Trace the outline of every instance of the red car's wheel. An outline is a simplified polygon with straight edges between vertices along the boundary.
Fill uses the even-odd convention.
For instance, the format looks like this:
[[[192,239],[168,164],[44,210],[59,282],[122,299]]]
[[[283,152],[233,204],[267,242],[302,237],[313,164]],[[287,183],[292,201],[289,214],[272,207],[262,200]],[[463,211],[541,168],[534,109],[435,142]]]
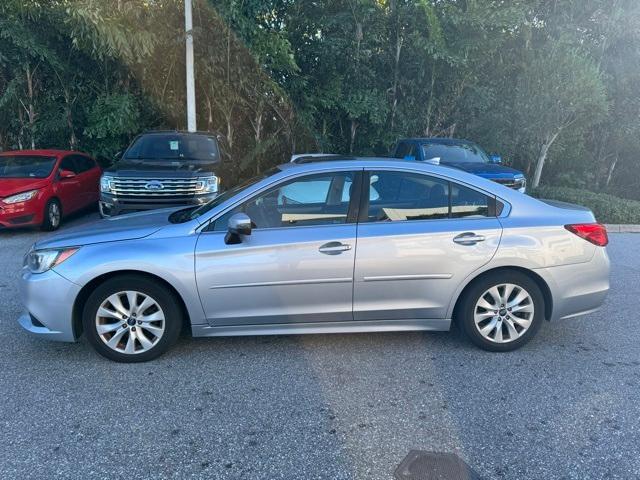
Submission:
[[[57,199],[51,199],[45,206],[43,222],[41,228],[45,231],[53,231],[58,229],[60,225],[62,217],[62,209],[60,203]]]

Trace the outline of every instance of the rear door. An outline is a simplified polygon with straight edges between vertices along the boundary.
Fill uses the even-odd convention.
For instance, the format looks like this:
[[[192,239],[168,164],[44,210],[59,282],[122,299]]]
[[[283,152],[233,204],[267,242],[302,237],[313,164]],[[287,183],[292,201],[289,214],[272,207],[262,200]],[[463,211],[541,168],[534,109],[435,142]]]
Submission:
[[[86,207],[98,202],[99,196],[99,181],[101,173],[100,169],[92,158],[79,154],[74,156],[74,160],[77,167],[77,173],[81,191],[81,199],[82,207]]]
[[[453,295],[460,283],[471,273],[490,261],[497,249],[501,236],[501,226],[495,215],[495,198],[470,187],[418,172],[383,169],[368,171],[369,179],[363,183],[370,186],[371,194],[363,196],[360,215],[354,279],[354,320],[435,319],[445,319]]]
[[[304,175],[281,183],[255,195],[221,216],[204,232],[200,234],[196,248],[195,270],[199,292],[208,322],[213,326],[283,324],[307,322],[353,321],[353,274],[355,254],[356,228],[355,206],[358,196],[356,192],[361,173],[352,171],[336,171],[325,173]],[[246,212],[254,225],[251,235],[243,236],[240,244],[225,244],[228,219],[237,212]]]

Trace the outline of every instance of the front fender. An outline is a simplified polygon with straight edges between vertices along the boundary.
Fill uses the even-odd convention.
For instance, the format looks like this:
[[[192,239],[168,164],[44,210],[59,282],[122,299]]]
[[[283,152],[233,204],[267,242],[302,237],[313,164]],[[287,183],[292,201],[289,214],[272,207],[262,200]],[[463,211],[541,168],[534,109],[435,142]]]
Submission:
[[[192,324],[206,323],[203,309],[197,291],[194,269],[194,253],[197,235],[173,237],[151,237],[140,239],[105,243],[83,246],[69,259],[54,269],[57,273],[74,283],[83,287],[98,277],[122,271],[147,273],[161,278],[172,286],[178,293],[186,305]]]

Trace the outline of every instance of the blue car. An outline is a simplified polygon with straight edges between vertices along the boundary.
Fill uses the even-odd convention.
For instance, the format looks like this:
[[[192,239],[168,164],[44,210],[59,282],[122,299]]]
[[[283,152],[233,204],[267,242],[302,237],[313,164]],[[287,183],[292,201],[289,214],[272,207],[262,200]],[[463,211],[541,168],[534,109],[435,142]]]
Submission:
[[[499,183],[524,193],[526,189],[526,179],[523,173],[515,169],[503,165],[500,155],[487,155],[477,144],[465,140],[445,138],[411,138],[399,140],[396,145],[393,157],[413,161],[420,161],[445,165],[459,169]]]

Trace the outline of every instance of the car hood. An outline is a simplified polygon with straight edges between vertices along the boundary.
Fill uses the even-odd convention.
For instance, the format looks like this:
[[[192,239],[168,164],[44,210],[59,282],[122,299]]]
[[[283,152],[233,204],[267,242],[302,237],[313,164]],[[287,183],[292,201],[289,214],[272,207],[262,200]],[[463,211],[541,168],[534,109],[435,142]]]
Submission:
[[[35,248],[39,249],[89,245],[99,243],[138,239],[151,235],[170,223],[168,219],[171,213],[185,207],[165,209],[136,213],[100,220],[77,227],[68,229],[61,233],[54,235],[36,243]]]
[[[219,166],[218,162],[207,163],[201,162],[195,162],[191,163],[187,160],[183,161],[161,161],[161,162],[149,160],[130,160],[124,159],[119,161],[104,171],[104,175],[111,175],[134,178],[165,177],[169,174],[175,178],[191,178],[201,176],[205,176],[213,174]]]
[[[496,164],[484,163],[453,163],[441,162],[445,165],[456,168],[470,173],[488,178],[505,178],[510,179],[516,176],[523,176],[522,172],[506,166]]]
[[[0,178],[0,198],[2,198],[27,191],[41,188],[47,184],[47,179],[37,178]]]

